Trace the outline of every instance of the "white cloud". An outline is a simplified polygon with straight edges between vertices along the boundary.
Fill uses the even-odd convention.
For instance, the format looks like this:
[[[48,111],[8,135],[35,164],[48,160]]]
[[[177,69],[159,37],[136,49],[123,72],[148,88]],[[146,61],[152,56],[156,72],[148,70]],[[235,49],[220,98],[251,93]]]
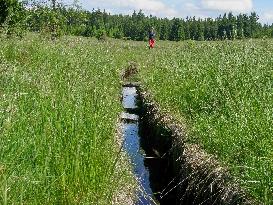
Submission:
[[[219,11],[225,11],[242,12],[248,12],[252,10],[253,8],[253,4],[252,0],[202,0],[201,2],[203,7],[207,9]]]
[[[184,4],[184,8],[185,8],[190,11],[195,10],[199,10],[199,7],[195,4],[191,2],[185,2]]]
[[[127,12],[133,10],[143,10],[145,13],[160,16],[173,17],[177,15],[178,13],[175,9],[170,6],[165,4],[160,0],[106,0],[102,1],[98,0],[93,0],[95,1],[90,1],[90,4],[95,5],[95,4],[99,6],[96,7],[105,8],[114,8],[120,10],[126,10]]]
[[[155,16],[172,18],[173,17],[180,17],[184,18],[188,16],[194,16],[198,18],[205,18],[210,17],[214,18],[225,12],[231,11],[235,14],[242,13],[248,13],[254,9],[253,0],[80,0],[84,8],[91,10],[93,8],[98,9],[96,8],[104,9],[111,12],[113,14],[121,13],[122,14],[132,14],[133,10],[139,11],[140,9],[147,15],[151,14]],[[260,21],[266,21],[262,19],[270,19],[271,17],[269,12],[267,15],[260,15],[261,19]]]
[[[272,24],[273,22],[273,10],[271,11],[267,11],[260,16],[260,22],[267,24]]]
[[[208,13],[206,13],[208,12],[203,10],[203,7],[202,9],[200,4],[196,4],[196,1],[195,3],[191,2],[188,0],[184,0],[183,5],[180,9],[181,11],[181,13],[185,14],[180,17],[185,18],[187,16],[192,17],[194,16],[198,18],[204,18],[202,19],[209,17]]]

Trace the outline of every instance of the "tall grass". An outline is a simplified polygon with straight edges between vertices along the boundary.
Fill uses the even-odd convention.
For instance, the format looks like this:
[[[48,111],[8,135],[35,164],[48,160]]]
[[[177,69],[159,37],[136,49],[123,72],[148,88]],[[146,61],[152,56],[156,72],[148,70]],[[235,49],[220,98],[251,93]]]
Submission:
[[[120,157],[115,138],[117,118],[121,110],[119,71],[132,57],[128,51],[132,48],[123,42],[107,42],[103,43],[90,39],[66,37],[60,40],[53,42],[38,38],[38,36],[30,35],[24,40],[9,39],[1,39],[0,46],[0,173],[0,204],[111,204],[119,191],[127,184],[132,184],[133,180],[123,162],[116,163]]]
[[[273,137],[272,133],[273,127],[273,40],[261,40],[251,41],[219,42],[198,42],[170,43],[162,43],[160,49],[154,50],[147,55],[147,60],[142,65],[149,64],[149,67],[142,68],[140,76],[147,87],[152,93],[162,108],[166,109],[175,115],[177,119],[186,119],[190,132],[188,140],[191,143],[197,143],[210,153],[215,154],[221,161],[229,166],[233,175],[239,179],[242,186],[248,190],[249,194],[266,204],[272,204],[273,198]]]
[[[151,91],[161,107],[171,112],[178,120],[185,119],[189,129],[188,142],[200,144],[208,152],[214,154],[230,168],[232,174],[240,180],[242,186],[246,188],[249,194],[266,204],[272,204],[273,170],[273,147],[272,143],[273,99],[273,42],[269,40],[222,42],[186,42],[180,43],[158,42],[156,49],[150,50],[144,47],[144,43],[116,41],[99,42],[91,39],[66,37],[55,42],[48,41],[31,35],[24,40],[0,39],[0,192],[0,204],[111,204],[117,193],[126,184],[130,184],[132,180],[123,161],[116,165],[119,154],[115,139],[116,120],[121,110],[120,95],[120,69],[130,61],[136,61],[140,66],[140,77],[145,86]]]

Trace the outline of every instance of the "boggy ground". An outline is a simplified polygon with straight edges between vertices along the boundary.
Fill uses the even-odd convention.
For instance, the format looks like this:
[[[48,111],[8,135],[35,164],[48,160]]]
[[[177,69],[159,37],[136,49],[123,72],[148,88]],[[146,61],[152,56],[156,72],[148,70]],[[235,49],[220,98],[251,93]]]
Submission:
[[[152,94],[153,101],[157,103],[161,110],[167,112],[177,121],[186,126],[187,134],[184,140],[190,144],[196,144],[209,154],[213,154],[220,163],[224,165],[232,175],[247,192],[251,196],[264,204],[272,204],[273,198],[273,166],[272,123],[273,97],[272,93],[273,79],[273,54],[272,50],[273,40],[259,40],[230,41],[216,42],[195,42],[191,41],[178,43],[159,43],[160,48],[155,49],[150,52],[140,67],[140,78],[144,87]]]
[[[220,163],[225,165],[249,195],[265,204],[272,204],[273,170],[272,122],[273,98],[272,92],[273,72],[272,40],[256,40],[213,42],[157,42],[157,47],[152,50],[147,49],[144,42],[110,40],[103,42],[88,38],[64,37],[53,42],[31,34],[22,40],[16,39],[1,39],[0,44],[0,124],[0,202],[4,204],[17,203],[38,204],[71,203],[108,204],[113,202],[116,194],[124,184],[132,182],[128,169],[116,166],[120,150],[115,140],[117,119],[121,111],[120,94],[120,74],[122,69],[127,66],[127,62],[137,62],[139,71],[139,79],[144,87],[153,94],[152,99],[157,102],[161,109],[167,111],[179,122],[183,122],[187,127],[186,143],[197,144],[208,153],[214,155]]]
[[[140,89],[140,95],[142,100],[141,125],[142,140],[147,156],[154,156],[156,159],[147,160],[147,164],[151,173],[152,186],[161,204],[186,204],[190,205],[205,204],[209,205],[214,204],[243,204],[248,205],[253,204],[259,204],[259,202],[251,198],[240,186],[236,179],[232,177],[227,167],[223,166],[213,155],[207,153],[199,146],[195,144],[191,144],[186,141],[187,135],[186,125],[176,121],[169,113],[163,112],[157,104],[151,100],[151,96],[145,91]]]

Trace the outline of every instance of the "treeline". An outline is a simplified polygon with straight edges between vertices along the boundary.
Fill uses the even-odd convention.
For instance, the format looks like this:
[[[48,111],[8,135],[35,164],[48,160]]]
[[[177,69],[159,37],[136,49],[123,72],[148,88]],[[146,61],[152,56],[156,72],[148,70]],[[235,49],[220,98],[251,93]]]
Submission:
[[[54,36],[65,35],[72,35],[102,38],[109,37],[122,39],[123,38],[142,41],[146,40],[148,30],[152,27],[156,29],[157,39],[164,40],[178,41],[185,40],[215,40],[252,38],[273,37],[273,25],[263,25],[258,22],[259,16],[254,12],[249,15],[245,14],[240,14],[235,16],[231,13],[222,15],[215,19],[210,18],[204,19],[193,17],[189,17],[185,19],[175,18],[171,19],[163,18],[159,18],[151,15],[147,17],[141,10],[130,15],[112,15],[104,11],[99,10],[85,11],[75,3],[69,6],[59,3],[55,0],[41,2],[33,0],[29,1],[5,0],[0,0],[0,24],[2,28],[7,34],[16,33],[22,34],[26,30],[34,32],[50,33]]]

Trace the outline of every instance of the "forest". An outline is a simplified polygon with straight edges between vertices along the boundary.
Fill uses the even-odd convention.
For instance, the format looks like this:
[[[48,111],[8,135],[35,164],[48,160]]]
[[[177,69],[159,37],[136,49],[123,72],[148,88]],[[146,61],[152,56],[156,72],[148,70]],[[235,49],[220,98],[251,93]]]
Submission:
[[[121,15],[107,13],[105,10],[95,9],[91,11],[84,10],[76,1],[70,5],[66,5],[55,0],[49,1],[45,1],[29,0],[25,1],[11,0],[0,0],[0,31],[8,35],[15,35],[22,36],[27,31],[43,33],[50,33],[54,36],[67,35],[94,37],[101,39],[108,37],[120,39],[127,39],[141,41],[146,40],[148,31],[151,27],[155,27],[157,39],[162,40],[178,41],[187,40],[229,40],[249,38],[273,38],[273,25],[262,24],[258,21],[259,17],[257,13],[253,12],[249,14],[243,14],[235,15],[232,13],[226,13],[214,19],[210,18],[203,19],[192,16],[185,19],[179,18],[167,19],[169,18],[160,18],[152,15],[146,16],[142,10],[138,11],[134,11],[131,15]]]

